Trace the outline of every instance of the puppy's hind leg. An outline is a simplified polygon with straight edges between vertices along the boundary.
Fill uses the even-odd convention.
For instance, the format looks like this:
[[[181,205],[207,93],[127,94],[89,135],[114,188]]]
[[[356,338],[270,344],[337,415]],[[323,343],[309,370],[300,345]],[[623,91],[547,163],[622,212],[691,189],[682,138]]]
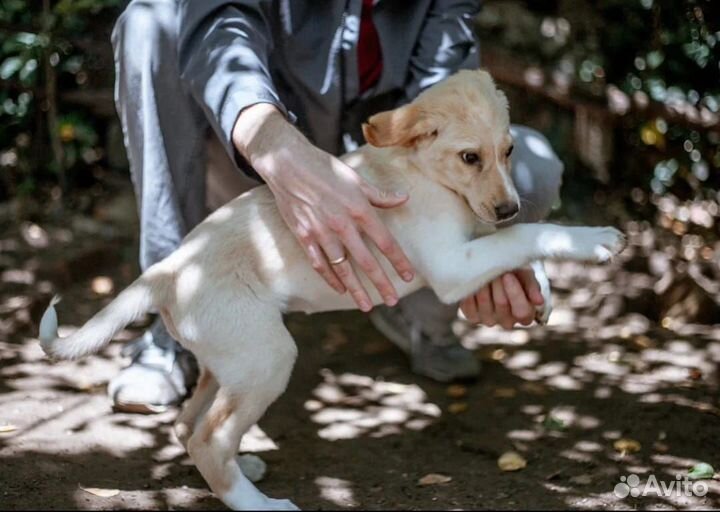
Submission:
[[[206,362],[218,381],[220,388],[207,412],[203,414],[187,444],[189,454],[215,494],[229,507],[236,510],[298,510],[289,500],[277,500],[269,498],[259,491],[242,472],[237,462],[236,455],[242,436],[261,418],[267,408],[284,390],[290,377],[296,354],[295,344],[282,322],[279,312],[275,312],[272,319],[263,314],[253,318],[254,323],[242,331],[243,342],[235,343],[238,350],[218,354],[216,360],[209,358]]]
[[[184,405],[175,422],[174,430],[178,439],[187,451],[187,444],[195,429],[199,419],[210,406],[218,390],[218,383],[211,372],[207,368],[203,367],[200,374],[197,385],[192,395]]]

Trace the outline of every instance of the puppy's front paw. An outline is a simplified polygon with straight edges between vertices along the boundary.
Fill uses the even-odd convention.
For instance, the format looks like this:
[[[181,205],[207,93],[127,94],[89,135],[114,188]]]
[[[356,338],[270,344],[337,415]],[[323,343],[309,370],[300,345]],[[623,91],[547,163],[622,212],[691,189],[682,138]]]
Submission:
[[[627,240],[624,234],[618,230],[612,227],[603,227],[601,228],[585,228],[578,238],[579,257],[589,261],[604,262],[608,261],[621,252],[627,246]]]
[[[609,260],[623,249],[626,243],[624,235],[616,229],[611,227],[568,227],[546,226],[537,238],[539,252],[544,258],[569,259],[581,261],[602,262]]]
[[[273,499],[269,498],[267,504],[266,510],[296,511],[301,510],[292,501],[285,499]]]
[[[552,311],[552,297],[551,286],[543,265],[541,261],[535,261],[531,263],[535,278],[539,285],[544,301],[543,305],[535,307],[535,321],[540,325],[545,325],[548,323],[550,315]]]
[[[552,311],[552,307],[544,306],[536,306],[535,310],[535,315],[534,319],[537,324],[543,326],[548,324],[549,318]]]

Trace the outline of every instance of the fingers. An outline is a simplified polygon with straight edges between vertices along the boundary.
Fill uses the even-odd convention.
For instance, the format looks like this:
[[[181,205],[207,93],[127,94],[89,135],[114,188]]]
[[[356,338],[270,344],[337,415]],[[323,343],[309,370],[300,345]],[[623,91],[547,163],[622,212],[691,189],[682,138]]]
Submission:
[[[324,253],[315,242],[311,242],[308,244],[303,246],[314,270],[319,273],[328,284],[339,293],[341,294],[345,293],[346,289],[335,273],[328,261]]]
[[[495,309],[493,303],[491,291],[491,285],[486,285],[482,288],[481,288],[475,296],[475,300],[478,311],[479,323],[491,327],[497,325],[497,320],[495,314]]]
[[[346,289],[342,282],[340,281],[329,263],[325,253],[317,243],[317,239],[312,228],[312,220],[305,223],[291,222],[286,221],[301,246],[305,252],[313,269],[321,275],[328,285],[341,294],[345,293]]]
[[[508,298],[505,292],[503,281],[503,277],[493,280],[490,285],[491,289],[491,294],[495,310],[495,316],[498,323],[505,329],[511,329],[515,322],[514,318],[511,315],[511,310]]]
[[[499,324],[506,329],[510,329],[517,323],[524,325],[530,325],[535,317],[535,304],[542,305],[529,298],[528,294],[538,294],[541,301],[542,295],[532,272],[523,268],[522,272],[530,272],[530,276],[526,274],[507,273],[482,288],[474,295],[463,300],[461,306],[464,314],[469,321],[489,326]]]
[[[353,260],[358,268],[364,272],[377,290],[384,303],[391,307],[397,304],[399,298],[394,286],[376,257],[370,249],[358,230],[358,225],[367,226],[368,235],[394,266],[404,280],[409,281],[414,277],[412,266],[402,250],[367,202],[364,207],[360,206],[354,212],[354,216],[336,215],[325,223],[316,218],[312,221],[305,237],[298,235],[309,256],[314,269],[336,290],[349,291],[360,309],[366,312],[372,308],[373,302],[349,260],[333,266],[330,262],[340,258],[344,255]],[[353,220],[353,217],[359,219],[373,219],[368,221]]]
[[[486,285],[475,294],[466,298],[461,302],[460,307],[468,321],[475,324],[480,324],[491,327],[497,323],[492,302],[491,291],[490,285]]]
[[[349,260],[347,260],[342,263],[334,265],[335,272],[342,281],[360,310],[364,312],[369,312],[372,308],[372,302],[368,294],[355,273]]]
[[[372,308],[372,303],[370,297],[355,273],[349,260],[347,259],[341,263],[332,266],[333,272],[349,292],[359,308],[364,312],[369,312]],[[346,250],[341,241],[335,237],[324,233],[319,233],[320,243],[327,260],[335,260],[340,258],[344,255]]]
[[[404,203],[409,199],[409,195],[407,193],[398,191],[393,192],[385,190],[381,190],[363,180],[362,179],[360,186],[363,192],[371,204],[376,207],[383,208],[392,208],[400,205]]]
[[[380,251],[391,263],[400,277],[407,282],[411,281],[414,276],[414,271],[411,263],[390,232],[373,210],[357,215],[357,220],[363,230],[377,246]],[[409,194],[402,192],[391,192],[380,190],[363,180],[359,185],[372,206],[383,208],[390,208],[398,206],[404,203],[409,199]]]
[[[358,221],[364,231],[377,247],[393,266],[397,273],[404,281],[409,282],[414,278],[414,270],[408,258],[393,236],[374,211],[372,211],[365,217],[360,217]]]
[[[480,323],[480,321],[477,309],[477,304],[475,299],[475,295],[471,295],[463,300],[460,304],[460,308],[464,315],[467,320],[468,321],[474,324]]]
[[[542,306],[544,303],[544,298],[542,294],[541,288],[536,278],[533,270],[525,268],[526,269],[520,269],[515,272],[521,283],[528,299],[536,306]]]
[[[357,230],[353,227],[347,227],[340,235],[343,243],[347,249],[349,254],[356,263],[359,268],[364,272],[376,288],[386,305],[393,306],[397,303],[398,299],[397,291],[376,258],[368,248]]]
[[[534,320],[535,308],[530,302],[517,276],[513,273],[508,273],[501,277],[504,288],[504,292],[510,307],[510,312],[514,321],[521,323],[523,325],[529,325]]]

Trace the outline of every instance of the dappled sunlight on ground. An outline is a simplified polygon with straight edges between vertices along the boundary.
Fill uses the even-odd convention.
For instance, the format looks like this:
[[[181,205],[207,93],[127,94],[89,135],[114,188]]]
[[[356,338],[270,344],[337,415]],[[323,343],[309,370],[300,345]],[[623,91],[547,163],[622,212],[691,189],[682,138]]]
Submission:
[[[350,507],[356,507],[358,504],[353,496],[352,485],[349,481],[336,478],[322,476],[315,479],[315,483],[318,487],[321,497],[336,506],[345,508]]]
[[[310,419],[323,427],[317,432],[321,438],[329,440],[350,439],[361,436],[380,437],[401,433],[406,429],[420,431],[430,425],[433,419],[441,415],[440,407],[427,401],[427,394],[418,386],[373,379],[367,376],[345,373],[338,376],[326,369],[320,373],[324,381],[318,385],[313,392],[316,399],[308,400],[305,404],[305,409],[311,413]]]
[[[620,499],[611,492],[623,475],[637,474],[642,488],[652,475],[665,484],[684,477],[692,466],[705,461],[717,466],[718,444],[711,437],[720,424],[717,393],[720,333],[718,327],[666,321],[662,327],[624,305],[621,314],[612,315],[613,301],[638,296],[653,285],[646,275],[627,272],[619,263],[609,267],[590,267],[569,263],[547,265],[555,289],[555,309],[548,326],[527,328],[505,336],[498,328],[465,329],[464,344],[478,350],[487,362],[500,365],[515,383],[499,395],[514,402],[527,416],[526,426],[506,431],[508,442],[531,461],[539,449],[547,454],[547,445],[554,446],[552,457],[558,459],[557,471],[546,476],[543,489],[563,497],[565,505],[580,508],[624,508],[631,506],[670,508],[720,507],[720,482],[710,479],[706,496],[687,496],[681,493]],[[638,439],[640,450],[636,453],[619,452],[613,443],[626,438]]]
[[[373,329],[364,315],[352,312],[288,317],[288,327],[298,342],[300,357],[287,391],[243,441],[240,451],[258,453],[268,465],[268,474],[258,486],[270,496],[294,499],[301,507],[418,509],[481,508],[720,508],[720,480],[707,480],[707,496],[616,496],[614,487],[633,473],[643,485],[653,477],[668,484],[700,461],[720,467],[718,376],[720,326],[689,322],[682,315],[694,314],[692,293],[682,309],[660,306],[653,262],[637,263],[637,247],[607,267],[554,262],[547,267],[554,286],[554,312],[548,325],[505,331],[494,328],[475,328],[458,321],[457,331],[483,364],[483,377],[477,382],[443,386],[411,374],[405,356]],[[0,502],[24,508],[52,505],[64,508],[216,509],[220,507],[171,431],[176,409],[152,416],[113,414],[104,387],[122,364],[119,342],[111,345],[98,356],[75,362],[48,363],[34,338],[37,320],[53,292],[63,293],[58,309],[63,335],[73,331],[132,280],[135,249],[99,235],[101,228],[86,229],[106,251],[73,239],[96,256],[83,256],[74,264],[36,254],[38,242],[63,247],[62,228],[24,226],[2,257],[14,261],[2,270],[0,300],[0,476]],[[499,470],[498,458],[512,450],[528,463],[516,472]],[[141,324],[120,333],[119,339],[127,342],[143,330]],[[79,487],[118,491],[111,497],[96,496]]]

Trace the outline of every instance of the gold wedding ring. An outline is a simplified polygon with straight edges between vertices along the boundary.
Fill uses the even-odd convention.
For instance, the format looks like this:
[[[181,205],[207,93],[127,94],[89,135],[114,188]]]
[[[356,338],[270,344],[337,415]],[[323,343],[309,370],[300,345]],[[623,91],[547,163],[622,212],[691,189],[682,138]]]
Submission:
[[[347,254],[343,254],[342,256],[336,259],[328,261],[332,265],[338,265],[346,261],[347,259]]]

